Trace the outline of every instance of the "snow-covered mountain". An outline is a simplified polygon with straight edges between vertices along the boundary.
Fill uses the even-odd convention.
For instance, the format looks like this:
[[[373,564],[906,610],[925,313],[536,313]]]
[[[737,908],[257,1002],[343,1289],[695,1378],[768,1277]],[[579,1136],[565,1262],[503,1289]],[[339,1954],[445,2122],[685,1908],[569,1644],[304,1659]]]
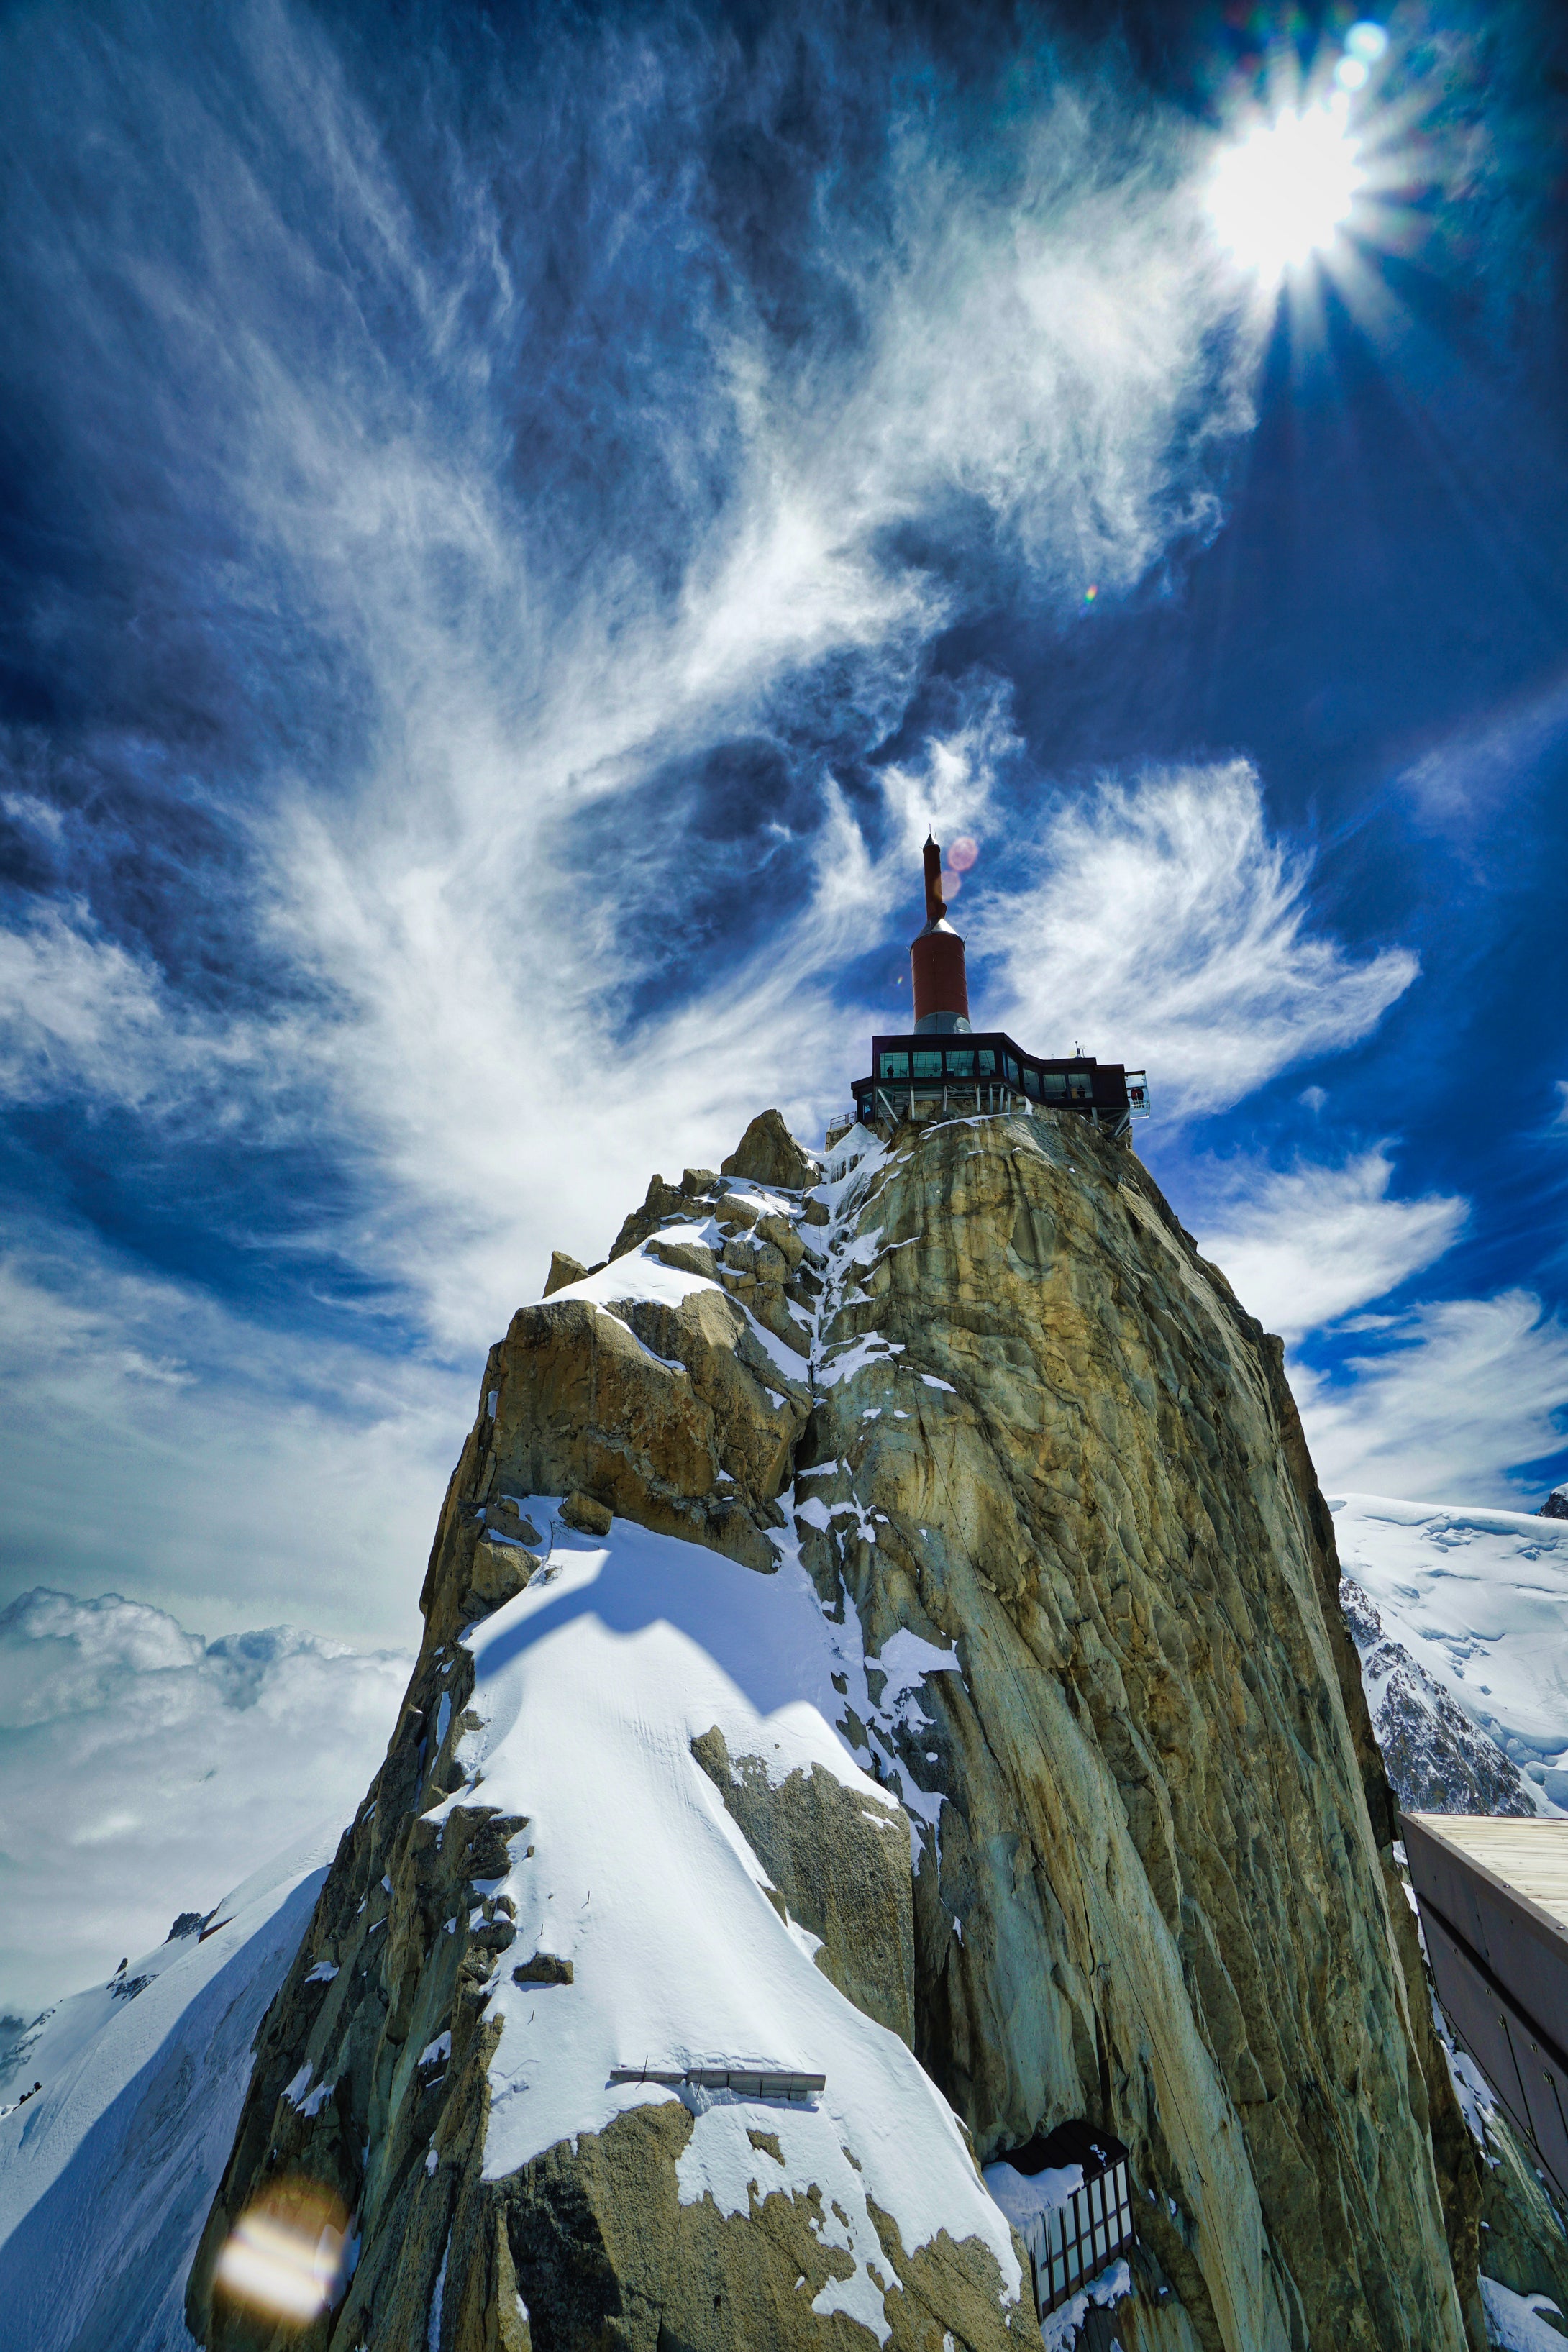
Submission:
[[[180,1911],[209,1912],[222,1890],[245,1879],[330,1816],[346,1823],[382,1755],[411,1660],[280,1625],[205,1639],[160,1609],[110,1593],[85,1599],[37,1587],[0,1612],[0,2053],[21,2022],[79,1988],[108,1979],[121,1957],[153,1945]]]
[[[0,2336],[37,2352],[131,2347],[137,2352],[191,2352],[182,2308],[185,2276],[228,2150],[251,2069],[251,2040],[305,1929],[336,1840],[334,1826],[280,1857],[219,1903],[204,1935],[194,1926],[129,1964],[121,1975],[50,2008],[0,2060]],[[1344,1596],[1377,1729],[1400,1794],[1412,1803],[1509,1811],[1568,1808],[1568,1520],[1352,1495],[1331,1499],[1345,1581]],[[68,1761],[58,1799],[74,1811]],[[79,1769],[96,1789],[96,1766],[87,1758]]]
[[[1568,1811],[1568,1519],[1459,1506],[1435,1506],[1353,1494],[1331,1499],[1343,1577],[1341,1600],[1358,1650],[1373,1722],[1399,1798],[1414,1809],[1524,1814]]]
[[[109,1980],[47,2010],[0,2061],[0,2346],[45,2352],[190,2352],[183,2316],[184,2283],[228,2151],[251,2070],[253,2036],[299,1946],[340,1834],[335,1819],[229,1894],[205,1924],[195,1921]]]

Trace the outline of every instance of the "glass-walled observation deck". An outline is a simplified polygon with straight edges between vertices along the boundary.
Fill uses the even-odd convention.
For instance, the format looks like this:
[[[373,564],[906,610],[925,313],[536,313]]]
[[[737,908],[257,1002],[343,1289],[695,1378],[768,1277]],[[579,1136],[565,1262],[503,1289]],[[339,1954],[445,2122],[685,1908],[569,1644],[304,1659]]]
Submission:
[[[1045,1108],[1070,1111],[1124,1137],[1132,1117],[1147,1115],[1150,1107],[1145,1073],[1084,1055],[1048,1061],[1024,1052],[1005,1033],[971,1033],[961,1036],[920,1034],[873,1037],[872,1073],[854,1083],[855,1116],[863,1125],[891,1128],[903,1120]]]

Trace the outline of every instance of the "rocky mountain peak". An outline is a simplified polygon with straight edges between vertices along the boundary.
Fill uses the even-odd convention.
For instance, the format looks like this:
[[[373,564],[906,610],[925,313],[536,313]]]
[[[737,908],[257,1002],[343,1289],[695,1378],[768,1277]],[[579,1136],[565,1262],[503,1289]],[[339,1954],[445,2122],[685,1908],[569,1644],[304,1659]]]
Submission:
[[[767,1112],[720,1169],[655,1180],[598,1268],[562,1261],[491,1349],[429,1560],[424,1645],[382,1769],[342,1845],[298,1958],[258,2036],[254,2078],[189,2289],[189,2324],[203,2344],[484,2347],[1000,2345],[1039,2340],[1040,2273],[979,2171],[1078,2121],[1126,2148],[1136,2237],[1118,2266],[1049,2323],[1140,2352],[1479,2347],[1477,2169],[1436,2039],[1393,1854],[1394,1812],[1339,1601],[1334,1538],[1273,1342],[1198,1255],[1136,1158],[1068,1114],[963,1118],[807,1154]],[[224,2249],[279,2179],[313,2184],[356,2244],[309,2336],[267,2333],[223,2284]]]

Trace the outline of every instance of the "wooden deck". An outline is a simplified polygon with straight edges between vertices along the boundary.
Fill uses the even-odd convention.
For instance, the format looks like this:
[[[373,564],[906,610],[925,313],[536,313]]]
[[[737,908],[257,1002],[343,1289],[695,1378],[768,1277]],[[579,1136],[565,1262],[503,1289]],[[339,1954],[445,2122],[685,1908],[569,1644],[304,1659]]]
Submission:
[[[1405,1816],[1460,1852],[1568,1929],[1568,1819],[1523,1819],[1479,1816],[1416,1814]]]
[[[1437,1997],[1452,2030],[1480,2069],[1512,2122],[1532,2143],[1560,2201],[1568,2205],[1568,1822],[1408,1813],[1402,1818],[1405,1843]]]

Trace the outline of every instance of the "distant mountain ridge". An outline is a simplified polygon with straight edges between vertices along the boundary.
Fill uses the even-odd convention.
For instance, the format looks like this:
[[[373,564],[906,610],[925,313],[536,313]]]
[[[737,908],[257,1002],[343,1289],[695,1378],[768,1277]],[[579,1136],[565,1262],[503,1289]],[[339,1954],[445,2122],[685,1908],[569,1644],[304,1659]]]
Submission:
[[[1346,1618],[1360,1655],[1374,1726],[1400,1801],[1418,1810],[1520,1813],[1568,1811],[1568,1527],[1539,1514],[1411,1503],[1352,1493],[1331,1499]]]

